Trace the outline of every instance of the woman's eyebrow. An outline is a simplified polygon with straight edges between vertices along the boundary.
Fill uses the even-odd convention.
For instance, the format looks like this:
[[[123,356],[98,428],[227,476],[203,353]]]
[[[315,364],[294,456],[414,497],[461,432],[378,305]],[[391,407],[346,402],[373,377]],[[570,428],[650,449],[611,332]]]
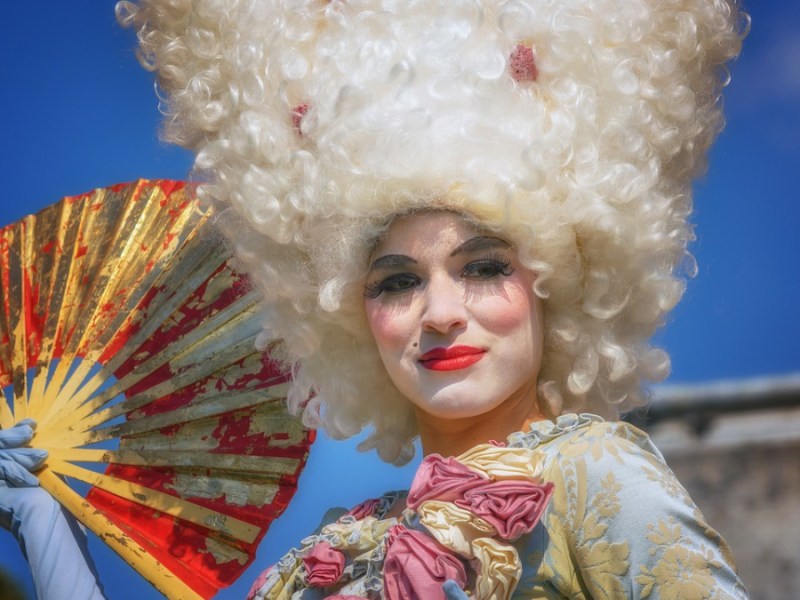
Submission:
[[[452,257],[463,253],[480,251],[499,248],[506,249],[511,247],[510,243],[500,238],[488,236],[477,236],[466,241],[451,252],[450,256]]]
[[[370,266],[369,271],[371,272],[377,269],[381,269],[402,267],[406,267],[412,264],[417,264],[417,261],[406,255],[393,254],[389,254],[377,258]]]

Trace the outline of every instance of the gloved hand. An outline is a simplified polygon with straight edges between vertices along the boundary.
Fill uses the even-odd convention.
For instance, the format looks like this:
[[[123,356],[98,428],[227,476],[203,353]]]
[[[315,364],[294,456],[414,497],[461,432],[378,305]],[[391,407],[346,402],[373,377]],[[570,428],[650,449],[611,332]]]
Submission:
[[[47,457],[47,451],[39,449],[25,447],[31,440],[37,424],[31,419],[24,419],[9,429],[0,429],[0,480],[6,480],[11,487],[34,487],[39,485],[38,478],[30,472],[41,467]]]
[[[443,584],[442,588],[444,592],[446,600],[470,600],[466,594],[454,580],[450,579]]]
[[[24,419],[11,428],[0,430],[0,527],[8,529],[17,540],[23,553],[30,563],[37,599],[42,600],[59,600],[67,597],[85,600],[104,600],[92,559],[88,552],[85,533],[75,518],[39,486],[38,478],[30,472],[41,467],[47,456],[47,451],[25,447],[32,439],[36,424],[32,419]]]

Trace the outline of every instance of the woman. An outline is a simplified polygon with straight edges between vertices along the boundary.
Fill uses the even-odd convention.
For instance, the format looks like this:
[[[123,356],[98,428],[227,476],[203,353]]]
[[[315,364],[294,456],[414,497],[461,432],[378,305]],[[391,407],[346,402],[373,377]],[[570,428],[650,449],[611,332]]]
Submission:
[[[264,342],[295,372],[288,405],[308,423],[342,439],[371,428],[362,450],[375,449],[387,463],[409,461],[418,434],[426,457],[407,496],[396,493],[360,505],[305,540],[256,581],[251,595],[258,598],[346,596],[403,598],[476,597],[745,598],[725,543],[706,523],[645,435],[624,424],[601,420],[644,401],[643,382],[663,379],[669,370],[669,358],[647,341],[683,293],[681,274],[693,270],[686,246],[690,239],[691,179],[705,168],[705,152],[723,124],[718,99],[725,82],[724,64],[738,53],[743,33],[737,6],[725,0],[448,0],[222,1],[151,0],[119,5],[120,20],[139,32],[143,64],[155,70],[165,99],[166,137],[197,152],[198,195],[214,206],[265,299]]]
[[[165,96],[167,138],[197,151],[196,169],[206,178],[197,193],[215,206],[266,299],[264,341],[279,339],[278,353],[295,372],[289,408],[337,438],[372,429],[361,450],[375,449],[386,462],[406,463],[418,434],[426,457],[407,498],[397,493],[361,505],[309,538],[268,571],[252,588],[256,598],[343,596],[434,598],[463,591],[477,597],[739,597],[746,595],[723,540],[708,526],[644,433],[584,412],[610,417],[643,401],[642,382],[661,380],[669,370],[668,356],[647,342],[684,291],[680,273],[693,270],[689,254],[692,178],[705,168],[705,153],[722,124],[718,98],[725,81],[724,63],[738,53],[743,32],[736,4],[723,0],[472,0],[468,1],[310,0],[294,2],[122,3],[120,19],[138,30],[143,64],[156,71]]]

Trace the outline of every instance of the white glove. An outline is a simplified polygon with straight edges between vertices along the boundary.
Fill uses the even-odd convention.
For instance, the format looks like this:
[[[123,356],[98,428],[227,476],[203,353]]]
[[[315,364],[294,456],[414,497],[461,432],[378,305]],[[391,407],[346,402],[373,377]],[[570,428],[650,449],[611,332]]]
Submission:
[[[11,487],[34,487],[39,485],[38,478],[30,472],[39,469],[47,458],[47,451],[38,449],[25,447],[32,439],[36,424],[32,419],[24,419],[9,429],[0,429],[0,480],[6,480]]]
[[[453,579],[449,579],[443,584],[442,588],[445,595],[446,600],[469,600],[467,595]]]
[[[23,446],[31,441],[36,425],[34,421],[27,419],[8,429],[0,430],[0,527],[7,529],[14,535],[31,568],[36,593],[38,600],[103,600],[102,589],[99,584],[93,562],[88,552],[86,535],[77,520],[70,514],[43,489],[39,487],[38,479],[30,471],[41,467],[47,456],[46,451]]]

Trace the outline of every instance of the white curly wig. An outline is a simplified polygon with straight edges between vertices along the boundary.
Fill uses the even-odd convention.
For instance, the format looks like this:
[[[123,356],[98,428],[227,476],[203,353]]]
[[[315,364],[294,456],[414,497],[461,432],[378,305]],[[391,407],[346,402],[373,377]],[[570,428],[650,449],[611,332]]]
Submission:
[[[684,292],[683,276],[691,273],[691,180],[704,170],[706,152],[722,125],[719,95],[727,80],[726,62],[738,54],[748,21],[731,0],[143,0],[118,3],[118,19],[138,31],[141,63],[156,72],[164,106],[166,138],[197,152],[195,171],[203,176],[197,194],[212,205],[265,298],[264,342],[295,371],[288,404],[311,426],[322,426],[336,439],[351,436],[371,425],[374,429],[362,448],[376,448],[385,461],[401,463],[411,458],[416,427],[411,406],[388,379],[366,323],[362,297],[367,257],[378,236],[397,214],[433,208],[457,211],[513,242],[523,263],[538,273],[534,291],[545,301],[545,351],[539,378],[539,407],[549,416],[586,409],[608,416],[643,401],[642,381],[660,381],[669,371],[669,357],[648,340]]]

